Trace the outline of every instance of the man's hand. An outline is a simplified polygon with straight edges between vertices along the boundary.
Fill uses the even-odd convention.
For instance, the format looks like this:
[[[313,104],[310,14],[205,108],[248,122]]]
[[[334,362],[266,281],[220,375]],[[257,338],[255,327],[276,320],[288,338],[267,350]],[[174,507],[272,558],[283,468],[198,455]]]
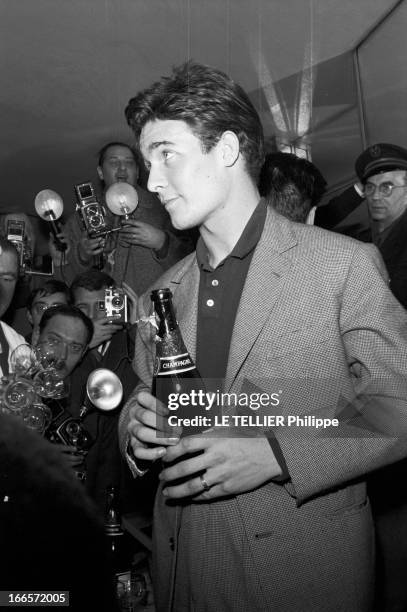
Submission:
[[[164,455],[168,446],[177,444],[182,431],[181,427],[169,427],[168,422],[169,409],[147,391],[141,391],[134,400],[134,404],[130,408],[129,412],[130,420],[128,427],[128,431],[130,435],[130,441],[135,457],[141,460],[154,461],[158,459]]]
[[[94,331],[89,347],[90,349],[95,348],[105,342],[109,341],[115,333],[123,329],[123,324],[116,322],[115,317],[104,317],[93,321]]]
[[[92,257],[99,254],[103,252],[105,245],[105,237],[90,238],[82,234],[82,236],[79,245],[79,256],[82,261],[90,261]]]
[[[119,242],[121,245],[128,246],[136,245],[141,246],[155,250],[158,250],[162,248],[164,244],[166,236],[165,232],[145,222],[128,219],[123,222],[123,226],[120,230],[119,235]]]
[[[68,254],[71,249],[71,242],[67,235],[62,231],[57,234],[58,239],[64,244],[66,245],[66,249],[63,251],[59,250],[57,244],[56,244],[54,235],[51,232],[49,235],[49,239],[48,244],[49,252],[52,258],[54,265],[58,267],[65,261]]]
[[[159,476],[165,485],[163,493],[166,497],[173,498],[193,497],[194,501],[207,500],[238,494],[255,489],[275,477],[283,473],[265,436],[251,437],[246,437],[242,434],[231,437],[211,437],[217,434],[213,431],[183,438],[178,444],[166,450],[162,460],[166,463],[185,458],[174,465],[163,470]],[[219,436],[224,436],[233,432],[228,428],[219,431]],[[183,483],[171,486],[171,482],[182,478]],[[199,474],[203,474],[204,482],[200,478]],[[205,490],[205,483],[209,486],[209,490]]]
[[[69,466],[73,468],[77,467],[83,463],[86,452],[79,450],[76,446],[61,444],[55,444],[55,448],[56,448],[60,451],[61,455]]]

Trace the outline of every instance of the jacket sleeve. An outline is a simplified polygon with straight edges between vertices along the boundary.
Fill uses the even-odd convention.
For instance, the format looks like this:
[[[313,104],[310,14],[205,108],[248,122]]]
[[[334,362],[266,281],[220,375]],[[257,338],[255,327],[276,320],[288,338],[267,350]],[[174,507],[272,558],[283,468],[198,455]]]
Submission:
[[[288,490],[296,499],[298,505],[318,494],[343,486],[350,481],[366,477],[367,473],[401,459],[407,455],[407,317],[405,311],[391,293],[375,262],[365,248],[357,244],[342,288],[339,325],[344,351],[352,382],[352,390],[342,391],[341,380],[320,381],[327,389],[332,381],[332,395],[326,394],[326,405],[310,413],[317,418],[338,419],[338,426],[326,429],[303,428],[300,439],[286,430],[274,430],[284,456],[291,479]],[[338,369],[342,356],[338,356]],[[316,374],[315,385],[319,384]]]
[[[361,204],[363,198],[359,195],[353,185],[339,195],[331,199],[326,205],[318,207],[317,208],[315,216],[315,225],[327,229],[332,229],[342,221]]]
[[[138,301],[137,310],[137,328],[135,342],[135,353],[133,367],[140,380],[136,387],[123,407],[120,414],[118,427],[119,433],[119,443],[121,452],[129,466],[133,476],[142,476],[147,470],[139,469],[132,456],[128,454],[129,435],[127,430],[130,421],[129,412],[131,407],[137,404],[136,396],[141,390],[150,391],[152,382],[153,370],[154,356],[152,352],[154,349],[154,329],[149,322],[147,310],[145,307],[143,299],[149,300],[147,298],[140,297]]]

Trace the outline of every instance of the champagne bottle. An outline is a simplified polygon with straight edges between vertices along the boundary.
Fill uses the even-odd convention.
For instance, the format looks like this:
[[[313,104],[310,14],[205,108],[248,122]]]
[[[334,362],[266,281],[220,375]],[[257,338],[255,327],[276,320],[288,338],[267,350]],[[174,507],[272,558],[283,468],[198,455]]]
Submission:
[[[152,394],[165,405],[169,406],[169,397],[178,404],[177,410],[171,410],[170,416],[175,416],[180,419],[190,419],[189,425],[183,427],[183,435],[189,435],[199,433],[208,427],[203,420],[205,413],[204,402],[205,386],[183,340],[176,318],[172,301],[172,292],[167,288],[152,291],[151,296],[154,307],[158,329],[157,334],[155,367],[152,388]],[[184,394],[185,401],[179,402],[180,394]]]
[[[106,490],[105,534],[106,535],[108,556],[113,574],[117,576],[118,574],[129,570],[131,563],[131,553],[128,540],[125,535],[121,525],[121,516],[119,510],[115,486],[109,486]]]

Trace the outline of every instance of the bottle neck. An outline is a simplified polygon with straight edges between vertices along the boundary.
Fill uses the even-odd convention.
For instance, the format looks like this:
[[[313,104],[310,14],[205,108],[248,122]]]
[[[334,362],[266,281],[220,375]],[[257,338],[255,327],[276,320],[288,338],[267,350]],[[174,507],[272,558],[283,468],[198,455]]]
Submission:
[[[176,318],[172,302],[172,295],[170,289],[160,289],[152,292],[151,296],[153,303],[158,327],[157,334],[158,338],[156,344],[156,358],[155,375],[164,375],[189,370],[195,367],[183,340]]]
[[[109,488],[106,493],[106,502],[105,525],[105,530],[108,535],[117,535],[121,533],[121,521],[120,514],[117,508],[115,491],[113,488]]]
[[[154,308],[156,316],[156,320],[158,325],[158,329],[157,334],[160,338],[164,338],[167,335],[178,330],[178,324],[175,315],[174,309],[170,298],[163,298],[159,299],[154,299]]]

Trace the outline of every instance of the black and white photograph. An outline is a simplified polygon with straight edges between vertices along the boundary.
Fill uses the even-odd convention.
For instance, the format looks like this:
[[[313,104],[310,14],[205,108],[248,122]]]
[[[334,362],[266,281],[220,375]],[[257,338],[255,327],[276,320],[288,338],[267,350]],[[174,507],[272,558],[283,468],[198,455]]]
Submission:
[[[399,0],[0,0],[0,441],[0,608],[64,608],[81,612],[407,612],[407,1]]]

